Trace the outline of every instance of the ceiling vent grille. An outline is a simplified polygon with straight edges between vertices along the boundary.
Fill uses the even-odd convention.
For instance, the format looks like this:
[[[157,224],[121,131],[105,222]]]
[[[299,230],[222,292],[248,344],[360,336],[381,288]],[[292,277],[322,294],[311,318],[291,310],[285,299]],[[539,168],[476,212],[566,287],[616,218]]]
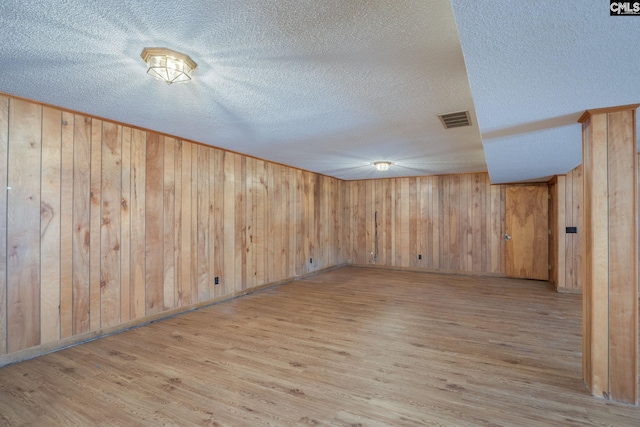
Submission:
[[[469,115],[469,111],[459,111],[461,112],[456,112],[438,115],[445,129],[458,128],[456,127],[470,126],[471,124]]]

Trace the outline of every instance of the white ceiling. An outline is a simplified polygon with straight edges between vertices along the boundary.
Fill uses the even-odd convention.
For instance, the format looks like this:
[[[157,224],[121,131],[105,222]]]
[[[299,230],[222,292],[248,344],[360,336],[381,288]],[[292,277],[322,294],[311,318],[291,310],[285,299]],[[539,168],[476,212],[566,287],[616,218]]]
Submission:
[[[640,16],[609,16],[609,2],[605,0],[522,1],[518,0],[494,1],[452,0],[482,136],[485,154],[492,182],[512,182],[565,173],[581,163],[581,125],[576,121],[588,109],[640,103]]]
[[[78,0],[4,1],[0,4],[0,91],[162,132],[344,179],[488,171],[494,183],[538,179],[567,171],[580,163],[580,127],[575,121],[585,109],[632,103],[640,101],[639,47],[640,17],[609,17],[607,3],[578,0],[523,2],[484,2],[462,0],[414,0],[301,0],[139,1],[99,2]],[[192,83],[168,86],[147,76],[140,54],[144,47],[167,47],[190,55],[198,64]],[[470,109],[472,127],[444,130],[436,114]],[[392,170],[380,174],[370,164],[377,160],[393,161]]]

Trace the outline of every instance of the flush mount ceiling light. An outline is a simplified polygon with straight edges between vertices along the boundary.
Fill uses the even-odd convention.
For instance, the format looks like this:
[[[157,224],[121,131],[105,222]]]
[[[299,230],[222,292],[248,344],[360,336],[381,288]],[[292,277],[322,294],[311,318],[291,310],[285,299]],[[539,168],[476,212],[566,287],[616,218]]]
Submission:
[[[141,57],[147,63],[148,67],[147,73],[156,79],[164,81],[168,84],[188,82],[191,78],[191,73],[198,66],[189,56],[166,48],[145,48],[142,52]]]
[[[389,170],[391,163],[392,162],[384,161],[377,161],[379,162],[374,162],[373,164],[379,172],[380,171],[385,171]]]

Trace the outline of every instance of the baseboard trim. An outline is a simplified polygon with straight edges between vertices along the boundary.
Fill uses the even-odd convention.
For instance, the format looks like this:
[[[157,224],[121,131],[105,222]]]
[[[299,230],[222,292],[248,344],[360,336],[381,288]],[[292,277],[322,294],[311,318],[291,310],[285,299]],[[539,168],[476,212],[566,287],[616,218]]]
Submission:
[[[582,290],[583,289],[579,288],[558,287],[557,286],[556,290],[558,293],[565,294],[573,294],[580,295],[582,294]]]
[[[509,278],[501,273],[472,272],[468,271],[442,270],[429,269],[416,267],[404,267],[369,264],[354,264],[350,263],[346,266],[352,267],[373,268],[391,270],[426,273],[451,275],[472,276],[486,277]]]

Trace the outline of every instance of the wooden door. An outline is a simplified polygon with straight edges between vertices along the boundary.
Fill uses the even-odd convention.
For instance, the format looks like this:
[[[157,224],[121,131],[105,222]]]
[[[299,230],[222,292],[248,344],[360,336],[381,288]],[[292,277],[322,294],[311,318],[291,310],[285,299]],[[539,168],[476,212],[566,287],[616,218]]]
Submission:
[[[548,256],[549,229],[548,224],[548,185],[543,185],[509,186],[506,191],[506,207],[505,211],[506,219],[505,250],[505,265],[506,275],[510,277],[543,280],[548,280],[549,271]]]

